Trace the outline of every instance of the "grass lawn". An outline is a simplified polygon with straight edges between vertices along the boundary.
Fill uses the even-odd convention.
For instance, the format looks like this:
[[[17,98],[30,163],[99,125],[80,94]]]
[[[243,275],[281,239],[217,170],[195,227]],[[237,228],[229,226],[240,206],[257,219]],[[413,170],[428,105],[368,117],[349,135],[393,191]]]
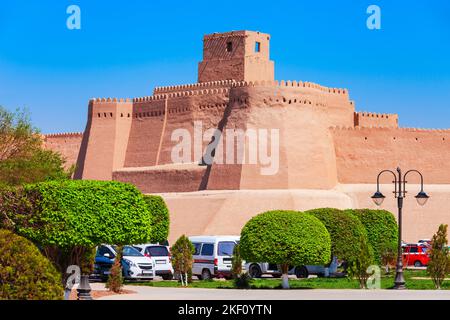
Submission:
[[[306,279],[289,279],[291,289],[359,289],[359,284],[357,280],[345,278],[310,278]],[[428,277],[425,270],[405,270],[404,273],[407,288],[415,290],[433,290],[434,286],[431,279],[410,279],[414,277]],[[195,281],[188,286],[192,288],[214,288],[221,289],[234,288],[232,280],[225,280]],[[277,289],[281,288],[281,279],[264,278],[262,279],[253,279],[251,287],[255,289]],[[181,287],[180,283],[176,281],[152,281],[146,282],[131,283],[134,285],[141,285],[159,287]],[[389,276],[382,275],[381,282],[381,289],[387,289],[392,288],[394,284],[394,280],[395,272],[391,271]],[[442,289],[450,290],[450,281],[444,281]]]

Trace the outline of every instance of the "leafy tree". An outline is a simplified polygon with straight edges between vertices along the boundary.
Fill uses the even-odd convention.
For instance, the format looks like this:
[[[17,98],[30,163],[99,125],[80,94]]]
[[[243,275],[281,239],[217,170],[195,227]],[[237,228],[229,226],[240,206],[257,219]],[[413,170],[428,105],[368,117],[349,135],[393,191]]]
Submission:
[[[88,273],[93,257],[93,248],[98,245],[106,243],[121,245],[128,244],[146,243],[150,240],[152,229],[152,216],[142,195],[133,185],[111,181],[61,180],[28,185],[18,188],[11,188],[3,189],[0,193],[0,225],[13,230],[31,240],[39,246],[45,254],[49,258],[58,266],[60,272],[65,273],[67,266],[74,264],[84,267],[84,273]]]
[[[253,280],[249,274],[247,273],[249,272],[243,272],[243,270],[242,266],[243,260],[240,251],[240,247],[238,243],[234,248],[233,252],[232,263],[232,270],[231,270],[233,281],[235,287],[241,289],[249,289]]]
[[[379,265],[382,263],[381,251],[391,250],[395,251],[398,244],[398,226],[394,216],[391,212],[384,210],[360,209],[350,209],[345,211],[358,217],[364,226],[367,232],[369,243],[372,247],[373,250],[375,263]]]
[[[172,257],[172,263],[174,270],[180,277],[181,282],[182,286],[187,286],[189,281],[189,273],[192,273],[193,253],[194,255],[195,250],[194,246],[188,238],[183,234],[174,244],[171,249]]]
[[[73,168],[66,171],[64,168],[65,161],[60,154],[43,148],[43,144],[42,137],[38,130],[32,126],[27,113],[21,109],[14,112],[10,112],[0,106],[0,185],[16,186],[26,183],[31,183],[51,180],[66,179],[70,178],[73,172]]]
[[[150,195],[144,195],[144,198],[149,207],[149,209],[152,214],[152,227],[153,227],[150,241],[153,243],[163,243],[168,238],[170,221],[169,212],[167,206],[162,197],[158,196]]]
[[[122,291],[123,283],[123,273],[121,261],[122,261],[123,251],[123,246],[118,246],[117,249],[117,254],[112,267],[111,266],[110,274],[107,281],[106,286],[109,290],[116,293],[120,293]]]
[[[447,237],[447,225],[441,224],[436,234],[434,234],[431,242],[430,259],[427,267],[427,271],[430,275],[432,279],[436,289],[440,289],[443,282],[446,274],[450,272],[450,261],[448,244]]]
[[[357,217],[352,214],[333,208],[322,208],[320,209],[315,209],[304,212],[313,215],[323,223],[329,232],[331,239],[331,253],[332,255],[349,263],[357,258],[362,249],[361,246],[360,237],[363,237],[367,239],[367,233],[364,227]]]
[[[247,261],[256,262],[266,262],[280,265],[283,276],[283,288],[289,288],[288,277],[289,266],[293,266],[313,264],[324,264],[330,262],[331,244],[330,235],[321,221],[312,215],[293,211],[268,211],[254,217],[246,223],[241,232],[240,245],[241,257]]]
[[[232,265],[232,267],[231,272],[234,279],[238,277],[242,274],[242,264],[243,262],[242,257],[240,251],[239,244],[236,244],[233,250]]]
[[[25,300],[59,300],[63,298],[63,288],[61,284],[61,275],[55,268],[50,261],[43,256],[32,242],[7,230],[0,230],[0,300],[4,299]]]
[[[354,258],[351,262],[350,261],[348,270],[351,277],[358,279],[360,284],[360,288],[367,288],[367,281],[370,275],[367,270],[368,270],[369,266],[373,264],[374,259],[373,258],[373,250],[371,246],[368,242],[367,238],[361,235],[358,241],[361,249],[355,260]]]
[[[390,267],[394,266],[396,262],[397,256],[397,248],[393,246],[393,244],[388,241],[383,241],[380,245],[379,249],[380,251],[381,264],[384,266],[386,275],[387,273],[388,275],[390,271]]]

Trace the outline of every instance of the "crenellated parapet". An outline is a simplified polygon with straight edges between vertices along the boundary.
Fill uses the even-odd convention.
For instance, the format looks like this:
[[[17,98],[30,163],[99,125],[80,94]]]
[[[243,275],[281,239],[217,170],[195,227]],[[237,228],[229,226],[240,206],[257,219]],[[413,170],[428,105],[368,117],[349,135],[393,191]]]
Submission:
[[[234,80],[224,80],[220,81],[216,81],[197,83],[171,86],[155,87],[152,95],[156,95],[165,93],[180,92],[193,91],[207,89],[213,89],[218,88],[231,87],[231,85],[237,81]]]
[[[83,136],[83,132],[66,132],[64,133],[60,133],[44,134],[43,137],[46,138],[69,138],[73,137],[76,138],[81,137]]]
[[[110,97],[106,98],[91,98],[89,101],[89,103],[116,103],[120,102],[121,103],[128,102],[132,102],[132,99],[128,98],[113,98]]]
[[[191,96],[210,95],[228,94],[231,90],[228,88],[204,88],[206,89],[193,90],[183,91],[179,91],[161,94],[156,94],[152,96],[133,98],[133,103],[146,103],[152,101],[158,101],[167,99],[182,98]]]
[[[368,112],[362,111],[364,112],[354,112],[354,125],[360,127],[398,127],[398,114],[385,114]]]
[[[348,90],[341,88],[331,88],[310,82],[308,82],[285,80],[266,81],[262,80],[263,81],[241,81],[233,83],[231,87],[245,87],[268,86],[279,87],[308,88],[313,89],[321,91],[325,93],[329,93],[343,95],[348,95]]]

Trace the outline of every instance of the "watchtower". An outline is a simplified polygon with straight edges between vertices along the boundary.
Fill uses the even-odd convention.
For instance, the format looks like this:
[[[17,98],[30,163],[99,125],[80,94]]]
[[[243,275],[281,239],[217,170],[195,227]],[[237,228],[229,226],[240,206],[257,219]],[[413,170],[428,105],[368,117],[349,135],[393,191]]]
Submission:
[[[270,60],[269,53],[270,34],[243,30],[205,35],[203,42],[203,61],[199,62],[198,75],[198,82],[205,82],[223,80],[250,81],[274,81],[274,62]]]

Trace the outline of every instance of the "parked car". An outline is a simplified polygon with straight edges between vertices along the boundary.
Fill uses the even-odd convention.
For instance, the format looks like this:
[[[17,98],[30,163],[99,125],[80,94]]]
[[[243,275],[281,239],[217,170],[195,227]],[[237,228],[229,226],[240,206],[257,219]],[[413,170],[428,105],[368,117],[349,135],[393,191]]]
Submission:
[[[277,278],[281,277],[281,272],[277,264],[266,263],[262,263],[246,262],[245,265],[245,269],[248,270],[250,277],[255,278],[259,278],[263,276],[261,275],[270,275],[273,277]]]
[[[165,280],[169,280],[173,279],[174,272],[171,261],[171,256],[169,247],[164,245],[154,244],[144,244],[142,245],[136,245],[134,246],[139,252],[152,259],[154,265],[155,275],[160,276]]]
[[[403,260],[403,265],[406,266],[411,266],[418,267],[427,266],[430,259],[428,253],[428,247],[424,245],[410,244],[407,245],[403,247],[403,252],[402,256]]]
[[[131,246],[123,246],[123,256],[121,262],[123,273],[123,277],[126,279],[141,279],[152,280],[155,275],[153,262],[151,258],[146,257],[133,247]],[[102,280],[106,280],[117,255],[116,246],[108,245],[102,245],[97,248],[95,259],[94,274],[99,276]]]
[[[231,278],[232,257],[235,245],[239,242],[240,236],[192,236],[188,237],[195,247],[195,252],[193,256],[194,262],[193,261],[192,273],[200,279],[209,279],[216,277]]]

